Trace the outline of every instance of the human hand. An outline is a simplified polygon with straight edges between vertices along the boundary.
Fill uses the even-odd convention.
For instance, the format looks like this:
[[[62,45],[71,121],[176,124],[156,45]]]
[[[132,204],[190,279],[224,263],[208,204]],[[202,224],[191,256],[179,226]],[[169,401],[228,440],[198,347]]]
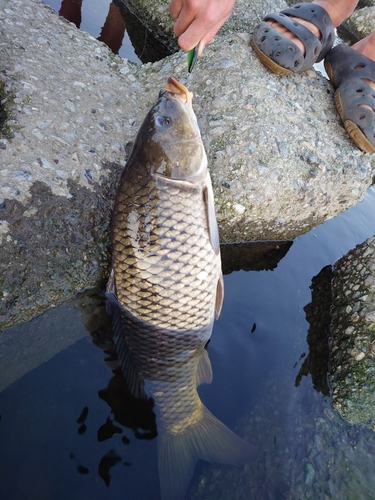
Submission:
[[[178,44],[183,50],[188,51],[194,48],[199,44],[198,53],[198,57],[202,53],[204,48],[214,37],[220,28],[230,16],[235,4],[235,0],[170,0],[169,11],[172,18],[177,19],[174,26],[174,32],[178,38]]]

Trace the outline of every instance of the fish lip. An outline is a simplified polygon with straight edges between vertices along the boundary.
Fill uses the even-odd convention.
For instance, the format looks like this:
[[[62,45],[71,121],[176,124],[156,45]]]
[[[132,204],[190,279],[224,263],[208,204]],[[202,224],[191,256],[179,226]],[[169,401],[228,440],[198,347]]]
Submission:
[[[164,88],[166,90],[171,93],[172,93],[173,97],[179,99],[181,102],[189,107],[193,107],[192,106],[193,93],[188,90],[183,84],[178,81],[172,76],[168,78],[168,81]]]

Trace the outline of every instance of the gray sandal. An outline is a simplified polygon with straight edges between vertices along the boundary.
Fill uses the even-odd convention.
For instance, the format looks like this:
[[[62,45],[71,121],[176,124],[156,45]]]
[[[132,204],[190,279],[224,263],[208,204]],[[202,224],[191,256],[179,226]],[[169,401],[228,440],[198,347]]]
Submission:
[[[255,51],[258,57],[267,68],[280,75],[289,75],[293,73],[306,71],[311,68],[314,63],[321,61],[332,47],[335,37],[334,29],[330,18],[326,10],[316,4],[306,3],[300,3],[278,13],[273,13],[266,16],[261,23],[256,26],[254,30],[252,42]],[[277,21],[301,40],[305,47],[305,54],[291,41],[279,33],[268,24],[267,20]],[[296,20],[291,18],[291,16],[311,22],[320,30],[322,36],[320,40],[308,29]]]
[[[375,152],[375,92],[366,81],[366,79],[375,83],[375,62],[346,45],[342,44],[337,46],[328,53],[325,62],[325,68],[333,86],[336,88],[335,95],[335,103],[347,132],[355,144],[362,150],[366,152]],[[364,108],[363,104],[369,106]]]

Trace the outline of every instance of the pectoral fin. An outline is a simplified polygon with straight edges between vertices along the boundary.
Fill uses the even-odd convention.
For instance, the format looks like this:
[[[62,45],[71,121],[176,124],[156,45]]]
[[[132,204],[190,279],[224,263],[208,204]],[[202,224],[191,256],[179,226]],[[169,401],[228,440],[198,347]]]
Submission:
[[[224,283],[222,274],[221,274],[217,284],[216,300],[215,305],[215,319],[218,319],[219,316],[221,311],[224,298]]]
[[[214,196],[211,181],[208,173],[208,181],[206,187],[204,191],[204,199],[205,203],[207,220],[211,245],[216,255],[219,253],[220,249],[219,232],[216,218],[214,200]]]
[[[203,383],[210,384],[213,378],[213,374],[211,364],[208,353],[204,348],[203,352],[199,360],[197,367],[197,371],[196,376],[197,386]]]
[[[107,284],[106,291],[107,293],[111,293],[116,296],[116,286],[114,273],[114,269],[112,267],[110,274]]]

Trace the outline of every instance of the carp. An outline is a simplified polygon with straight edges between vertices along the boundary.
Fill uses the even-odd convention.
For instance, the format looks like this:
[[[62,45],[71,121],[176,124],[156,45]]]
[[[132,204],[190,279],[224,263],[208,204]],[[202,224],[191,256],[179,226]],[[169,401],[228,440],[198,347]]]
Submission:
[[[114,206],[111,228],[112,246],[112,268],[106,292],[108,310],[113,318],[113,336],[121,367],[133,396],[153,399],[158,431],[158,462],[162,500],[176,500],[184,498],[193,474],[195,464],[199,459],[227,464],[242,465],[254,457],[254,447],[243,440],[212,415],[199,398],[197,385],[212,381],[212,371],[207,351],[205,347],[211,336],[214,319],[219,316],[223,299],[223,281],[221,267],[219,235],[215,212],[213,191],[207,165],[207,159],[196,117],[192,107],[192,93],[183,85],[171,77],[141,126],[122,174]]]

